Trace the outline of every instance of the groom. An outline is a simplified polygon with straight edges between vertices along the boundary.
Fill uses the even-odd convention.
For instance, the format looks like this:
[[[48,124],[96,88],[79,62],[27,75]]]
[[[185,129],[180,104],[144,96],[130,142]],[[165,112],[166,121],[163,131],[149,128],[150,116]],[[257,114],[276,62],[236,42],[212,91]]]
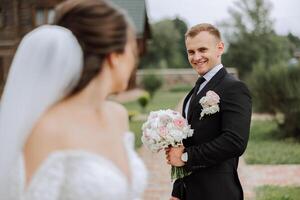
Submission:
[[[166,149],[166,156],[168,164],[179,167],[184,165],[184,168],[192,173],[184,178],[178,179],[174,182],[171,200],[243,200],[243,191],[238,176],[237,170],[239,158],[245,150],[247,145],[249,134],[251,114],[251,97],[245,84],[226,72],[221,62],[221,56],[224,51],[224,44],[221,39],[218,29],[209,24],[199,24],[188,30],[185,36],[185,40],[188,57],[190,63],[196,72],[201,76],[196,83],[195,87],[189,92],[184,101],[183,108],[183,115],[194,130],[193,136],[183,141],[184,146],[178,147],[174,147]],[[208,105],[213,107],[207,108]]]

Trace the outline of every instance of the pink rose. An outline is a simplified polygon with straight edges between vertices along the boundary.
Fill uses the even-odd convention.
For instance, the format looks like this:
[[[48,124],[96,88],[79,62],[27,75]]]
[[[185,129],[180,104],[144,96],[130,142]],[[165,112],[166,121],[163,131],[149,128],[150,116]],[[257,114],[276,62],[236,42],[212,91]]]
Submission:
[[[150,117],[150,119],[154,119],[158,117],[159,116],[155,113],[156,114],[151,114]]]
[[[174,122],[175,126],[180,127],[178,128],[182,128],[185,124],[185,120],[182,118],[176,118],[178,119],[174,119],[173,124]]]
[[[169,119],[170,119],[168,115],[164,115],[160,116],[160,121],[164,124],[168,123]]]
[[[212,106],[213,105],[215,105],[219,103],[220,102],[220,98],[218,94],[216,94],[213,90],[212,92],[211,90],[207,92],[206,95],[207,99],[207,103]]]
[[[161,137],[165,137],[167,133],[167,131],[166,127],[160,127],[159,130],[159,134]]]
[[[148,133],[149,132],[145,131],[143,133],[146,139],[149,139],[150,138]]]

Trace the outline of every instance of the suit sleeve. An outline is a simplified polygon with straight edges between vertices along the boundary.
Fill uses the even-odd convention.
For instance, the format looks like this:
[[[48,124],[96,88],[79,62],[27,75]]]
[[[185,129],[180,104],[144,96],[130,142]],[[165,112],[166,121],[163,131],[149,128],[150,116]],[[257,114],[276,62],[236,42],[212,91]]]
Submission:
[[[250,125],[251,117],[251,97],[248,89],[245,84],[239,81],[236,81],[226,88],[220,100],[221,128],[221,132],[220,136],[209,142],[199,145],[188,147],[184,150],[188,153],[188,160],[185,166],[186,170],[192,171],[201,167],[209,167],[235,157],[237,157],[243,154],[246,148],[249,136]]]

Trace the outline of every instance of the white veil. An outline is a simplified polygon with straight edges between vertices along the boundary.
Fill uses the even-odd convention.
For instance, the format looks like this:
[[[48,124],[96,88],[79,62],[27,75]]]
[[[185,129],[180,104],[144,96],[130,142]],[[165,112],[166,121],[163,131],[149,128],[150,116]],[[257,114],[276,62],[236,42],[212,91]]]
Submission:
[[[49,25],[44,25],[27,34],[20,43],[11,66],[0,104],[0,199],[7,199],[7,192],[9,187],[15,187],[7,184],[9,177],[8,175],[9,171],[16,161],[21,152],[28,135],[40,116],[52,105],[57,102],[70,93],[79,79],[82,71],[83,63],[83,52],[78,42],[73,34],[69,30],[59,26]]]

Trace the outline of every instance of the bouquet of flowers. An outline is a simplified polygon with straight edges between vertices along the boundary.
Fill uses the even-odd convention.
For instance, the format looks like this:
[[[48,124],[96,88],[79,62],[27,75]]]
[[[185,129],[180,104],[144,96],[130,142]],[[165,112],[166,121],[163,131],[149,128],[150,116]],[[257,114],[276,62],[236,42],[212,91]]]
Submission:
[[[153,152],[158,152],[163,149],[169,147],[177,147],[182,144],[182,140],[192,136],[193,135],[193,131],[188,124],[186,120],[182,117],[180,113],[169,109],[167,110],[152,111],[148,117],[147,121],[143,124],[142,129],[143,134],[141,139],[144,145]],[[183,177],[189,174],[189,173],[185,171],[183,167],[176,167],[172,166],[171,173],[171,178],[172,180]]]

